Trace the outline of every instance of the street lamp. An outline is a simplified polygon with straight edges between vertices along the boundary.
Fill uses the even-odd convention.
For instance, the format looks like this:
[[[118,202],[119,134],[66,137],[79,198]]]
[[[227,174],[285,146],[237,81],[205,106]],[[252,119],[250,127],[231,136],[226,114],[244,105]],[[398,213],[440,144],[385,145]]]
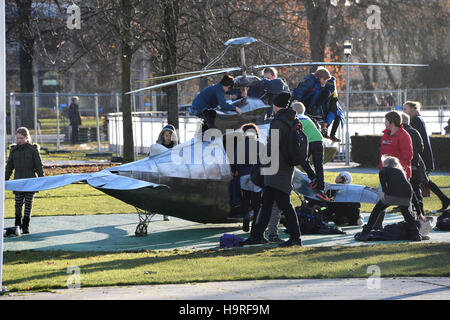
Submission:
[[[350,81],[349,66],[347,63],[346,68],[346,148],[345,161],[346,165],[349,165],[350,153],[350,149],[349,128],[349,85]],[[349,63],[349,59],[351,54],[352,48],[352,46],[351,39],[346,39],[344,42],[344,53],[346,57],[346,62]]]

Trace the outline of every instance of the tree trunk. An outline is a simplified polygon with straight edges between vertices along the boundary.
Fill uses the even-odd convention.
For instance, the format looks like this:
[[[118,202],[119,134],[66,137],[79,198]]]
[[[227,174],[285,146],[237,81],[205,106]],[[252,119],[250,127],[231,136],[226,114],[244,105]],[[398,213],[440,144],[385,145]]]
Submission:
[[[324,60],[325,54],[326,39],[329,27],[328,16],[328,10],[330,6],[330,0],[322,0],[312,1],[308,0],[304,1],[306,9],[307,19],[307,24],[308,30],[310,35],[309,40],[311,55],[311,60],[315,62],[320,62]],[[317,66],[311,68],[311,71],[315,70]]]
[[[164,2],[164,32],[163,55],[163,66],[165,74],[175,74],[177,65],[177,48],[176,44],[177,40],[178,20],[179,12],[179,0],[172,0]],[[168,124],[172,125],[177,129],[179,128],[178,105],[178,90],[177,85],[166,87],[162,89],[166,94],[167,100]]]
[[[33,53],[34,39],[31,31],[32,29],[32,21],[31,10],[32,0],[16,0],[16,6],[17,4],[19,19],[18,17],[20,50],[19,52],[20,74],[20,89],[22,93],[32,93],[34,89],[33,80]],[[31,97],[28,99],[23,99],[21,114],[22,118],[22,125],[30,128],[34,128],[34,113],[32,108],[33,104],[33,98]]]
[[[131,95],[124,93],[131,91],[131,70],[133,51],[131,47],[131,15],[132,7],[129,0],[122,0],[121,3],[122,7],[121,10],[122,28],[121,51],[121,71],[122,103],[123,125],[123,162],[126,163],[134,161],[134,145],[132,121],[132,112]]]

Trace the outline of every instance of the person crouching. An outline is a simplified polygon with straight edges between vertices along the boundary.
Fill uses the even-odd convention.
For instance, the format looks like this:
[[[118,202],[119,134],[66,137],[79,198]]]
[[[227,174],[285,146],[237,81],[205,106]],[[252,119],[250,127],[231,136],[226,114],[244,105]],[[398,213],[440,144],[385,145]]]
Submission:
[[[390,156],[383,157],[382,156],[382,162],[383,166],[379,172],[380,185],[382,190],[380,199],[374,207],[367,223],[363,228],[362,232],[355,237],[356,240],[361,241],[367,241],[370,232],[373,228],[381,212],[390,206],[394,205],[398,205],[407,224],[407,227],[410,239],[414,241],[420,241],[422,240],[414,218],[409,209],[411,203],[412,193],[412,187],[406,176],[406,174],[398,158]]]

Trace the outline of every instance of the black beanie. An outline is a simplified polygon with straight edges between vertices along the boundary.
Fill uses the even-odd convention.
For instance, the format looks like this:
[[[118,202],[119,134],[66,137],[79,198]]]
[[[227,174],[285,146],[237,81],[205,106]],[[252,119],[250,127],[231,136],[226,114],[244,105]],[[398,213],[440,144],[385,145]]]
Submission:
[[[291,96],[290,92],[283,91],[285,92],[282,92],[276,96],[273,102],[274,105],[280,108],[287,108],[289,104]]]

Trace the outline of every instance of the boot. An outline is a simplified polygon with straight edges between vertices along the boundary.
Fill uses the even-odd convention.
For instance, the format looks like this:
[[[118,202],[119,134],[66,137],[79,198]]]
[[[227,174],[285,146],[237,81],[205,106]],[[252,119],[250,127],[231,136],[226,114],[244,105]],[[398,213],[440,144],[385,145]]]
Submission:
[[[366,225],[363,226],[362,232],[356,234],[355,236],[355,240],[360,241],[367,241],[370,231],[366,223]]]
[[[29,227],[30,217],[25,216],[23,219],[22,224],[22,232],[23,234],[27,234],[31,233],[29,231]]]
[[[440,211],[445,211],[448,207],[450,204],[450,200],[447,196],[446,199],[442,200],[442,209],[441,207]]]

